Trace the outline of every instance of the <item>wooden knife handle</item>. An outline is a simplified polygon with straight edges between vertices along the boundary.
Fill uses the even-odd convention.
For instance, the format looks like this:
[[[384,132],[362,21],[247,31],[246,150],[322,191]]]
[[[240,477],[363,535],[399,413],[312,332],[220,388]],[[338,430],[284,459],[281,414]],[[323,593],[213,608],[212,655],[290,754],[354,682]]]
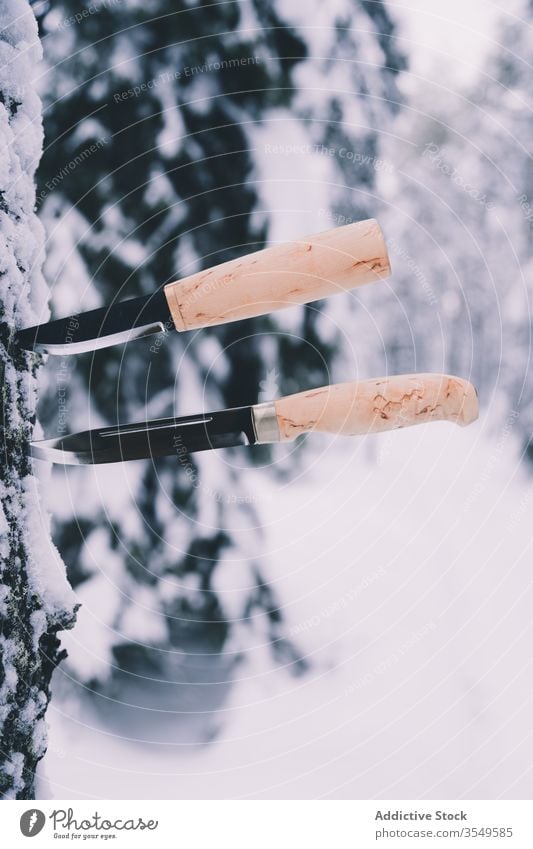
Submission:
[[[288,306],[310,302],[375,281],[390,274],[390,264],[382,232],[377,222],[371,219],[336,228],[304,239],[262,250],[197,273],[180,281],[167,284],[164,289],[171,315],[177,330],[182,331],[230,322],[272,312]]]
[[[290,441],[302,434],[311,431],[348,435],[360,435],[372,432],[379,432],[436,420],[447,420],[465,426],[477,419],[479,410],[476,390],[470,382],[454,376],[437,374],[415,374],[394,376],[357,382],[337,384],[303,392],[282,398],[274,402],[280,441]]]

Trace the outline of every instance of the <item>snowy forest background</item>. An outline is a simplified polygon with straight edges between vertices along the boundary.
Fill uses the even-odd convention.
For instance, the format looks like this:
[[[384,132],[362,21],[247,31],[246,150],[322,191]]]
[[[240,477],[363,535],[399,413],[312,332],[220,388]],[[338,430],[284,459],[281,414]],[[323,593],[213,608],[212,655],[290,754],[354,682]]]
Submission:
[[[236,324],[66,359],[51,358],[40,372],[40,423],[46,435],[139,418],[164,416],[246,404],[329,382],[401,372],[445,371],[471,379],[479,389],[480,422],[466,431],[439,424],[362,440],[310,438],[295,446],[197,454],[195,485],[172,460],[41,472],[56,542],[81,605],[76,627],[61,638],[69,654],[54,675],[49,750],[40,772],[38,796],[119,798],[252,797],[517,798],[531,794],[530,514],[532,507],[531,293],[533,200],[531,82],[533,2],[502,9],[476,2],[470,20],[430,2],[410,10],[376,0],[177,2],[167,0],[35,3],[46,61],[36,72],[44,110],[45,148],[38,176],[38,211],[47,233],[45,270],[55,317],[146,293],[176,278],[248,251],[365,217],[377,217],[386,233],[393,269],[391,279],[328,302]]]

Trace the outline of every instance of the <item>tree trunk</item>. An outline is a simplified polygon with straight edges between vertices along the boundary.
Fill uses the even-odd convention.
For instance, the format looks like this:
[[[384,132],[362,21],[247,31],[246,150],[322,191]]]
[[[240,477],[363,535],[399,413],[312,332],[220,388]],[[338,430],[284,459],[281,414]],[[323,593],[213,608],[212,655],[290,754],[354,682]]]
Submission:
[[[45,752],[47,736],[44,716],[50,699],[50,683],[53,670],[62,657],[57,632],[74,624],[76,606],[74,596],[66,580],[64,567],[50,539],[48,518],[42,507],[37,480],[27,453],[35,417],[37,364],[33,356],[17,350],[10,340],[12,328],[34,323],[43,316],[46,294],[41,271],[45,235],[34,212],[35,202],[34,174],[42,151],[41,104],[30,82],[41,53],[36,22],[27,0],[2,0],[0,11],[0,360],[2,375],[2,458],[0,466],[0,795],[4,798],[33,798],[36,765]]]

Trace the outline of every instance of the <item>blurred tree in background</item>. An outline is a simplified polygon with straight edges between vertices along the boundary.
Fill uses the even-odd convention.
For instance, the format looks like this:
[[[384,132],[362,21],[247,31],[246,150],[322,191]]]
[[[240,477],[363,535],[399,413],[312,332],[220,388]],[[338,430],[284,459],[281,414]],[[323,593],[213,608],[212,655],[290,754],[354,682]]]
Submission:
[[[47,69],[41,80],[45,109],[45,151],[39,174],[39,207],[48,233],[46,274],[53,291],[52,312],[57,316],[152,292],[167,282],[266,245],[375,214],[374,186],[379,162],[378,130],[388,126],[397,107],[396,78],[404,63],[394,46],[392,25],[384,3],[346,0],[332,4],[248,0],[209,4],[163,0],[103,0],[99,3],[62,0],[38,5]],[[137,705],[215,711],[227,688],[204,684],[231,680],[237,659],[246,651],[241,633],[255,624],[279,662],[297,672],[305,666],[284,633],[279,601],[269,586],[261,560],[260,499],[251,492],[246,464],[269,463],[266,450],[196,456],[186,465],[168,460],[130,464],[129,469],[55,470],[50,494],[56,519],[55,538],[83,605],[69,653],[68,672],[95,692]],[[278,394],[328,382],[339,344],[334,317],[348,308],[345,296],[319,314],[315,306],[186,335],[152,339],[87,355],[49,361],[40,417],[47,432],[83,429],[87,426],[253,403]],[[226,602],[224,587],[241,587],[238,604]],[[298,458],[281,456],[277,473],[284,473]],[[115,716],[119,707],[104,699]],[[199,727],[198,739],[212,732]]]
[[[384,215],[384,227],[395,235],[389,242],[396,298],[389,303],[383,330],[386,339],[387,367],[390,372],[425,370],[453,372],[471,378],[481,395],[482,424],[504,441],[513,433],[522,449],[530,444],[533,431],[533,388],[530,368],[532,267],[533,179],[530,142],[532,98],[529,76],[533,55],[528,25],[508,17],[479,74],[458,91],[444,79],[429,77],[420,83],[407,108],[396,117],[393,134],[382,138],[381,153],[391,165],[391,172],[380,175],[378,190],[391,209]],[[531,17],[533,5],[530,1],[523,6],[524,20]]]

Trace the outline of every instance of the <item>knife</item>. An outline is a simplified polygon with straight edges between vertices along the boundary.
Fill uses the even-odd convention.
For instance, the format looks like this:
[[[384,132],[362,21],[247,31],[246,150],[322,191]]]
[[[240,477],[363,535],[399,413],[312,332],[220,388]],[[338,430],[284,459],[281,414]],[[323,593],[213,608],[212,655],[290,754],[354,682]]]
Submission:
[[[390,264],[381,228],[373,218],[336,228],[304,239],[258,251],[202,271],[166,285],[155,293],[24,329],[15,332],[14,339],[22,348],[42,353],[62,355],[91,351],[161,332],[173,330],[186,331],[262,315],[291,305],[307,303],[386,277],[390,274]]]
[[[175,455],[179,459],[192,452],[220,448],[291,441],[303,434],[313,431],[332,434],[357,435],[394,429],[435,420],[449,420],[465,427],[478,417],[478,404],[476,391],[471,383],[455,376],[436,374],[416,374],[395,376],[326,386],[287,396],[276,401],[180,418],[167,418],[92,430],[31,443],[31,454],[36,459],[70,465],[97,464]]]

